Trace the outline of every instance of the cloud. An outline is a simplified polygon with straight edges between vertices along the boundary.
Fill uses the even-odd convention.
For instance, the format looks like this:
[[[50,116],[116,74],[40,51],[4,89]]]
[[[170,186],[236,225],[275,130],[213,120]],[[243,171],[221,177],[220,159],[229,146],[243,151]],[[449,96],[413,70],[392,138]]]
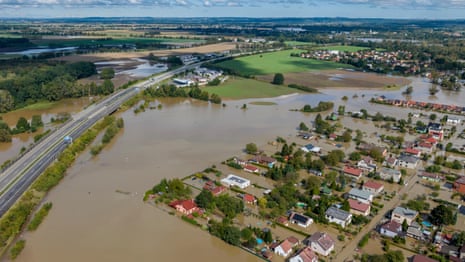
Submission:
[[[116,6],[123,6],[154,7],[158,6],[163,7],[184,7],[188,8],[196,6],[211,7],[231,7],[264,6],[274,6],[278,7],[303,5],[322,6],[326,6],[330,4],[337,5],[348,5],[369,7],[378,8],[393,8],[400,9],[404,8],[421,9],[450,8],[465,8],[465,0],[255,0],[251,1],[249,0],[0,0],[0,8],[11,7],[34,7],[57,6],[77,7]]]

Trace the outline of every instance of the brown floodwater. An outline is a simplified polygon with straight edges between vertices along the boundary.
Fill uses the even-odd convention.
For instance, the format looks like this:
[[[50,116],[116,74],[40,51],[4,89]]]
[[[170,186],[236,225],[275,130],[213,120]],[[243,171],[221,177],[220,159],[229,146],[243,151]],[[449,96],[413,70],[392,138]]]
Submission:
[[[315,105],[321,100],[332,100],[339,104],[345,104],[349,110],[358,110],[362,107],[370,111],[381,110],[396,116],[407,115],[408,110],[369,104],[367,100],[374,92],[362,91],[368,95],[364,98],[352,99],[346,102],[340,100],[341,95],[357,93],[357,90],[326,90],[323,94],[295,95],[271,99],[255,99],[226,102],[226,107],[183,99],[164,99],[159,101],[164,107],[160,110],[150,110],[136,115],[130,110],[121,114],[125,121],[125,131],[95,159],[88,153],[82,154],[61,183],[48,194],[46,201],[53,201],[53,208],[37,231],[23,233],[27,245],[16,261],[185,261],[255,261],[259,259],[214,237],[152,206],[142,202],[142,193],[164,178],[179,178],[193,173],[234,155],[240,155],[246,143],[253,142],[263,145],[279,136],[286,138],[293,137],[300,122],[310,123],[316,115],[288,111],[294,108],[300,108],[305,104]],[[241,105],[253,101],[273,101],[278,105],[266,106],[248,105],[248,110],[240,110]],[[351,129],[357,129],[357,123],[344,119]],[[396,97],[401,91],[389,93]],[[131,192],[123,195],[115,191]]]
[[[75,113],[80,111],[92,101],[87,97],[84,98],[67,99],[57,102],[51,107],[44,109],[21,109],[3,114],[0,114],[2,118],[10,127],[14,127],[20,117],[24,117],[30,121],[33,115],[42,115],[42,120],[45,124],[45,128],[48,129],[52,127],[50,123],[51,118],[62,112]],[[0,143],[0,165],[6,161],[15,157],[18,155],[22,147],[27,147],[34,141],[33,137],[42,131],[42,129],[34,133],[25,133],[13,136],[11,143]]]

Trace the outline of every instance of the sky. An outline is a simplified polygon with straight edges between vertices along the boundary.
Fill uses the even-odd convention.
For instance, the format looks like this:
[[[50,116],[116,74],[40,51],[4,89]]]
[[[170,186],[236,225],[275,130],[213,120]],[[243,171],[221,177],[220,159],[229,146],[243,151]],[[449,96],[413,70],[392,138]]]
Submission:
[[[110,17],[137,17],[141,16],[156,17],[338,17],[361,18],[406,18],[429,19],[465,19],[465,0],[0,0],[0,17],[9,18],[39,18],[62,17],[89,17],[93,16]]]

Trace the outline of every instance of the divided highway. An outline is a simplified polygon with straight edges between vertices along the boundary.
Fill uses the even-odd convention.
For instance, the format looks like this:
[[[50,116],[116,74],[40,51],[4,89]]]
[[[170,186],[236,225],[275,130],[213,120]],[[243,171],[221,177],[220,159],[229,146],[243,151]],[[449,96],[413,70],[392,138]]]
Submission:
[[[123,90],[118,91],[101,101],[88,107],[84,110],[74,115],[72,119],[37,144],[30,150],[0,174],[0,217],[4,215],[8,210],[20,197],[35,180],[56,158],[68,146],[65,141],[65,137],[70,137],[75,140],[99,120],[115,111],[126,101],[135,95],[140,91],[186,70],[189,70],[201,65],[202,62],[190,65],[187,65],[172,71],[167,72],[151,78],[148,80]]]

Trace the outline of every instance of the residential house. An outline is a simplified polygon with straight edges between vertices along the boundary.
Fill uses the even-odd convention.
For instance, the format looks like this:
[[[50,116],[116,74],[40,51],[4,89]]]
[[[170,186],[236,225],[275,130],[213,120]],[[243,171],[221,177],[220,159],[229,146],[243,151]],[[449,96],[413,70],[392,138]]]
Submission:
[[[392,238],[399,235],[402,231],[402,225],[399,223],[395,221],[392,220],[387,222],[380,227],[380,234],[384,236]]]
[[[444,137],[444,130],[442,129],[442,125],[438,123],[431,123],[431,121],[428,125],[428,134],[432,137],[439,141],[442,141]]]
[[[367,172],[371,172],[376,171],[376,169],[377,167],[375,162],[371,157],[367,156],[363,158],[357,163],[357,167]]]
[[[281,216],[277,218],[277,223],[279,223],[285,226],[288,226],[289,225],[289,221],[286,217],[282,216]]]
[[[434,146],[433,144],[425,142],[421,142],[417,144],[415,148],[417,150],[424,154],[431,154],[433,152]]]
[[[370,204],[367,204],[357,200],[353,199],[348,199],[349,204],[350,208],[350,212],[355,215],[369,216],[371,208]]]
[[[411,169],[415,169],[416,168],[419,161],[419,158],[414,156],[403,154],[405,155],[401,155],[398,159],[398,165],[399,167],[403,167]]]
[[[358,180],[362,177],[363,171],[363,170],[356,168],[348,166],[345,166],[343,170],[344,174],[345,175],[349,177],[354,180]]]
[[[427,172],[423,172],[419,174],[419,177],[423,179],[431,182],[435,182],[438,183],[444,180],[445,179],[444,176],[443,176],[436,174]]]
[[[369,191],[362,190],[355,188],[353,188],[348,192],[347,197],[349,198],[357,200],[364,203],[369,204],[373,201],[373,193],[372,193]]]
[[[408,148],[406,149],[405,149],[404,153],[407,155],[411,155],[416,157],[420,157],[421,155],[421,151],[417,149],[412,148]]]
[[[170,203],[169,206],[176,209],[179,212],[185,215],[190,215],[195,212],[197,212],[200,210],[192,199],[188,199],[190,200],[177,200]]]
[[[406,233],[407,236],[413,238],[417,240],[422,240],[423,238],[423,234],[421,228],[421,227],[417,222],[413,221],[409,226]]]
[[[229,174],[227,177],[222,179],[221,182],[225,184],[230,187],[232,186],[236,186],[242,189],[244,189],[250,186],[251,182],[250,180],[231,174]]]
[[[342,226],[343,228],[350,224],[352,218],[352,214],[346,211],[340,209],[334,206],[332,206],[326,210],[325,215],[326,219],[331,223],[335,223]]]
[[[387,157],[383,163],[383,166],[392,168],[396,166],[397,166],[398,162],[397,158],[393,157],[388,157],[388,159]]]
[[[448,117],[447,122],[447,124],[452,125],[459,125],[461,123],[461,119],[458,118]]]
[[[412,262],[437,262],[437,260],[433,259],[423,255],[415,255],[409,260]]]
[[[243,198],[244,203],[252,205],[256,203],[257,201],[255,197],[253,195],[249,194],[245,194],[244,193]]]
[[[289,262],[318,262],[318,257],[315,253],[311,248],[311,247],[308,246],[304,248],[297,252],[297,254],[289,259]]]
[[[379,174],[380,178],[384,180],[390,181],[391,180],[396,183],[398,183],[400,180],[402,176],[400,171],[393,169],[384,167],[380,170]]]
[[[464,194],[465,194],[465,176],[463,176],[459,178],[454,182],[454,189],[458,192]]]
[[[204,189],[209,191],[215,196],[217,196],[224,192],[227,188],[221,185],[217,186],[214,181],[209,180],[209,181],[206,182],[203,188]]]
[[[362,187],[362,190],[370,192],[375,196],[379,195],[384,189],[384,185],[383,184],[370,180],[372,181],[365,182]]]
[[[410,208],[406,208],[399,206],[393,209],[391,216],[391,220],[400,223],[401,225],[405,219],[407,223],[409,226],[415,220],[418,215],[418,212],[414,210],[408,209]]]
[[[313,153],[319,153],[321,152],[321,148],[316,146],[313,146],[312,144],[308,144],[304,146],[300,148],[300,149],[306,153],[312,152]]]
[[[270,249],[275,253],[280,256],[285,257],[289,256],[292,252],[292,247],[293,247],[291,243],[288,239],[286,239],[280,242],[276,242],[271,245],[270,244]]]
[[[252,173],[259,173],[260,171],[260,169],[252,165],[248,164],[246,164],[243,169],[244,171]]]
[[[302,214],[296,213],[297,212],[292,212],[289,218],[289,221],[294,224],[296,224],[300,226],[305,228],[309,226],[313,223],[313,219],[309,217]]]
[[[307,238],[304,242],[308,246],[315,252],[324,256],[327,256],[334,250],[335,242],[327,233],[320,232],[316,232]]]
[[[247,164],[247,161],[236,157],[234,157],[233,159],[233,163],[234,161],[235,163],[240,165],[243,166]]]
[[[274,158],[262,155],[257,155],[250,159],[249,158],[249,162],[263,165],[267,166],[271,168],[272,167],[276,164],[277,161]]]
[[[463,260],[465,260],[465,244],[460,248],[459,253],[459,258]]]

